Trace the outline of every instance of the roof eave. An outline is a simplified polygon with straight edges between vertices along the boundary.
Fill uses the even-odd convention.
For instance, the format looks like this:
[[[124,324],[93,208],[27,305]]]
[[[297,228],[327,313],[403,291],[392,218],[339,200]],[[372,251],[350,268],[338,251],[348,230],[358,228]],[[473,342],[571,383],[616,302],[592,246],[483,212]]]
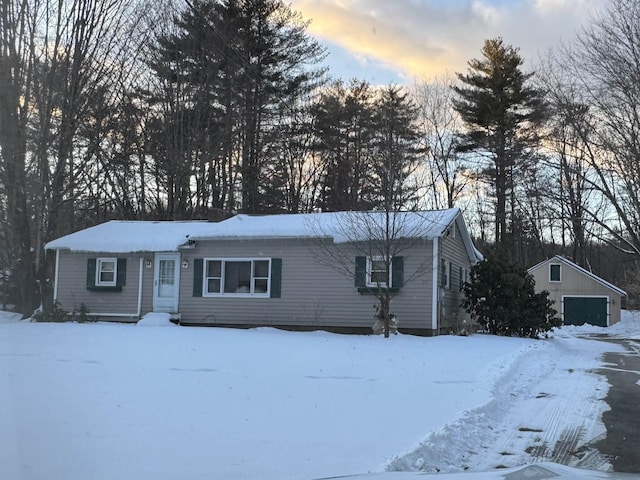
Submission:
[[[623,290],[575,263],[560,255],[556,255],[535,265],[526,271],[530,273],[538,268],[555,260],[560,262],[587,276],[597,282],[615,292],[626,297],[627,293]]]

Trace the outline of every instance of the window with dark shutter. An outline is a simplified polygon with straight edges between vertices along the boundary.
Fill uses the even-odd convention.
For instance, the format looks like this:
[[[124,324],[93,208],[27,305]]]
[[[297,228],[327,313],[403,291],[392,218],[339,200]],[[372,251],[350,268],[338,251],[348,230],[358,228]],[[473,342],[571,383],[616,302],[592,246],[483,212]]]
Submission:
[[[279,298],[281,294],[281,283],[282,259],[278,258],[195,258],[194,262],[193,283],[193,297],[228,297],[245,298],[249,297],[258,298]]]
[[[270,298],[281,298],[281,290],[282,268],[282,258],[271,258],[271,273]]]
[[[404,260],[402,256],[393,256],[392,259],[392,288],[402,288],[404,285]]]
[[[121,287],[126,286],[126,258],[118,258],[116,266],[117,269],[116,274],[116,286]]]
[[[366,288],[366,268],[367,262],[365,256],[357,256],[355,259],[355,286],[359,288]]]
[[[126,285],[126,258],[104,257],[90,258],[87,261],[87,290],[109,292],[107,291],[117,292],[122,291],[122,287]]]
[[[203,297],[203,258],[196,258],[193,262],[194,267],[193,270],[193,297]]]
[[[403,287],[404,281],[404,264],[402,256],[395,256],[391,258],[390,273],[386,268],[386,263],[379,257],[373,257],[357,256],[355,259],[355,285],[359,293],[366,294],[374,294],[381,289],[387,289],[391,292],[396,292]]]

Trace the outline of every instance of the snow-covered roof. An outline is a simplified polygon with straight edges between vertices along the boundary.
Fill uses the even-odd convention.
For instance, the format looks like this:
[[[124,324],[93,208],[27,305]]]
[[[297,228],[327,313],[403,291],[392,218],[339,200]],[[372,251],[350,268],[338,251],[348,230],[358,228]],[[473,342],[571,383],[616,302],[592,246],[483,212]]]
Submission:
[[[73,251],[117,253],[149,251],[150,252],[176,251],[179,247],[187,242],[189,235],[197,233],[204,229],[211,229],[215,224],[205,221],[119,221],[113,220],[67,235],[47,243],[44,249],[67,249]]]
[[[623,290],[582,267],[566,258],[560,255],[555,255],[555,256],[542,262],[541,262],[534,266],[529,268],[527,272],[532,272],[540,267],[553,261],[559,261],[585,275],[591,278],[597,282],[614,291],[623,296],[627,296],[627,293]]]
[[[380,238],[387,224],[384,212],[333,212],[298,214],[258,215],[250,215],[240,214],[217,224],[215,228],[189,237],[195,240],[204,240],[234,238],[299,238],[330,237],[337,243],[367,240],[371,238]],[[393,238],[433,238],[441,236],[459,213],[459,209],[454,208],[446,210],[392,213],[389,223],[394,230]]]
[[[336,212],[326,213],[263,215],[251,215],[241,214],[217,223],[202,221],[111,221],[73,233],[47,243],[45,249],[66,249],[74,251],[115,253],[149,251],[176,251],[190,240],[214,240],[244,238],[302,238],[331,237],[335,243],[367,240],[371,238],[381,238],[386,224],[385,212]],[[390,223],[394,238],[434,238],[442,236],[459,215],[459,208],[442,210],[392,213]]]

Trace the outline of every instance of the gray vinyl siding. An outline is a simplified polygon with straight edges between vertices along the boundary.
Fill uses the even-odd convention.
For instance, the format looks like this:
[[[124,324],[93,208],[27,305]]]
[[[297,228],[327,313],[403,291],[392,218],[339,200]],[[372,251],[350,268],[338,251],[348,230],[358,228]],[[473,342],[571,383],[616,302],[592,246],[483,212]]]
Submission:
[[[59,255],[57,300],[66,311],[70,312],[79,310],[84,303],[90,315],[94,313],[131,314],[131,319],[136,319],[135,313],[137,312],[138,302],[140,266],[140,255],[132,254],[92,253],[72,253],[68,251],[61,250]],[[126,258],[126,281],[120,292],[108,291],[92,291],[87,289],[87,262],[89,258],[100,258],[107,257]],[[143,275],[153,275],[152,270],[143,268]]]
[[[153,298],[154,266],[154,260],[155,254],[150,252],[143,255],[143,267],[142,292],[141,313],[141,317],[146,313],[153,311]]]
[[[451,263],[451,275],[450,288],[441,290],[441,295],[439,295],[439,304],[440,310],[439,320],[440,332],[458,331],[463,326],[462,322],[469,319],[469,316],[460,305],[464,297],[463,293],[460,289],[460,267],[466,268],[468,276],[472,266],[466,249],[464,245],[460,231],[456,222],[454,226],[456,230],[454,234],[441,237],[440,242],[439,257]],[[439,269],[439,285],[443,284],[442,283],[441,273]]]
[[[320,264],[317,257],[311,253],[318,250],[318,243],[313,240],[297,239],[280,240],[214,241],[198,241],[196,248],[181,251],[182,259],[187,260],[189,268],[181,270],[180,295],[181,322],[195,324],[307,326],[305,327],[372,327],[374,320],[376,299],[373,295],[358,293],[353,276],[348,277],[327,265]],[[235,258],[282,258],[281,298],[193,297],[193,272],[194,258]],[[428,271],[407,281],[392,302],[392,313],[396,314],[401,328],[429,329],[431,325],[431,275]],[[422,243],[418,247],[403,251],[405,280],[425,262],[425,258],[432,255],[431,242]],[[355,256],[355,251],[348,267],[350,272],[355,273]]]
[[[316,239],[253,239],[249,240],[225,240],[197,241],[195,248],[180,249],[180,281],[178,314],[181,322],[186,324],[256,326],[284,326],[318,328],[328,327],[345,328],[370,328],[374,322],[376,299],[374,295],[359,293],[355,283],[355,260],[363,251],[354,250],[344,269],[350,272],[349,276],[318,260],[318,251],[324,258],[330,258],[330,254],[323,254]],[[139,279],[142,275],[141,316],[153,310],[154,252],[124,254],[72,253],[62,250],[59,257],[58,286],[58,300],[66,311],[78,310],[83,303],[90,313],[116,314],[100,318],[121,321],[132,321],[137,319]],[[400,254],[403,258],[404,270],[404,283],[391,302],[391,312],[396,315],[401,329],[431,331],[433,323],[433,308],[437,308],[438,326],[436,333],[445,333],[455,329],[467,314],[459,307],[461,298],[459,268],[464,266],[469,272],[471,264],[458,229],[455,235],[438,238],[438,256],[451,262],[451,287],[440,292],[438,305],[433,307],[433,290],[434,269],[439,267],[433,265],[433,241],[423,240],[405,245]],[[194,260],[207,258],[277,258],[282,260],[280,298],[214,297],[194,297]],[[126,283],[120,292],[91,291],[87,289],[87,259],[101,257],[127,258]]]

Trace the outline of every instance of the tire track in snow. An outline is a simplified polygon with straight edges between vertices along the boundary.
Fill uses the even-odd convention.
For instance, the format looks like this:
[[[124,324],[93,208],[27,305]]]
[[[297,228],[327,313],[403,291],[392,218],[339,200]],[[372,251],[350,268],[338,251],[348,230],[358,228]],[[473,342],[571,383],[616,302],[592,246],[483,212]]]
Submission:
[[[520,410],[527,408],[530,413],[530,417],[524,417],[538,433],[539,437],[530,439],[530,445],[525,448],[525,452],[529,453],[533,461],[550,461],[574,467],[583,466],[588,462],[589,468],[599,470],[610,470],[611,466],[607,458],[588,445],[605,433],[601,421],[602,401],[608,389],[605,379],[586,370],[574,369],[569,365],[582,363],[577,353],[573,362],[556,366],[554,373],[556,385],[540,383],[541,393],[524,403]],[[543,405],[535,405],[535,402],[543,402]]]
[[[533,405],[531,411],[536,413],[529,421],[538,426],[541,438],[540,445],[535,445],[534,448],[528,447],[525,451],[529,452],[534,459],[553,461],[562,464],[568,464],[571,459],[571,453],[575,452],[586,429],[581,424],[567,428],[565,420],[568,408],[583,412],[585,418],[591,418],[593,412],[587,412],[591,401],[586,399],[577,390],[576,380],[580,375],[569,375],[561,393],[552,395],[545,393],[538,394],[533,402],[545,402],[543,408],[537,409]],[[575,398],[580,398],[580,405],[575,405]]]
[[[431,434],[413,450],[403,455],[395,457],[387,466],[387,471],[407,471],[450,472],[471,469],[481,469],[492,468],[498,464],[501,454],[489,465],[485,465],[486,460],[494,457],[493,452],[500,449],[498,441],[505,438],[511,438],[511,424],[505,421],[514,405],[522,401],[540,380],[553,371],[553,364],[536,361],[542,350],[546,350],[546,344],[534,344],[505,369],[498,358],[495,367],[499,370],[504,370],[494,386],[494,399],[486,405],[463,413],[462,417],[440,430]]]
[[[483,407],[464,413],[461,418],[437,432],[431,434],[413,451],[393,459],[386,468],[391,471],[415,471],[440,472],[468,470],[482,470],[533,463],[539,461],[552,461],[562,464],[598,470],[612,470],[608,459],[587,445],[607,432],[601,421],[601,414],[608,387],[606,379],[581,367],[596,360],[592,350],[583,351],[559,339],[544,343],[524,354],[507,369],[495,384],[493,401]]]

